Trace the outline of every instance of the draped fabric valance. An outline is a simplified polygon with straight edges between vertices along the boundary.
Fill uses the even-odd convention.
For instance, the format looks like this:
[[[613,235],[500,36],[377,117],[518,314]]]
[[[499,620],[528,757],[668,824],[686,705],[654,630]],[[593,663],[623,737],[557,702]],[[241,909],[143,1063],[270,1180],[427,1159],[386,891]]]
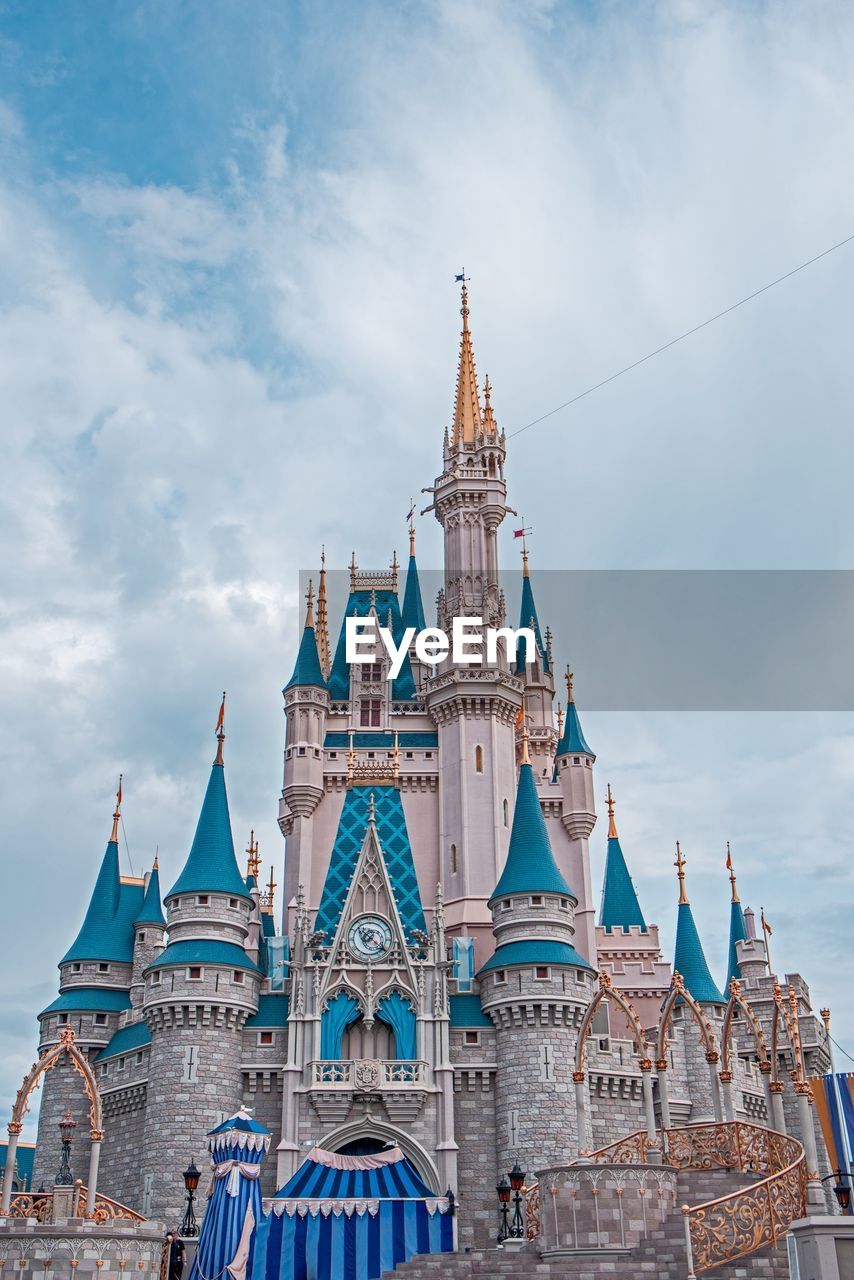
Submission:
[[[325,1060],[333,1060],[342,1058],[342,1047],[343,1035],[345,1028],[359,1018],[359,1005],[355,998],[345,991],[340,991],[328,1004],[327,1008],[323,1010],[321,1017],[321,1058]]]
[[[377,1017],[391,1027],[395,1038],[395,1057],[399,1060],[414,1060],[417,1056],[416,1015],[409,1002],[395,990],[382,1000],[377,1009]]]

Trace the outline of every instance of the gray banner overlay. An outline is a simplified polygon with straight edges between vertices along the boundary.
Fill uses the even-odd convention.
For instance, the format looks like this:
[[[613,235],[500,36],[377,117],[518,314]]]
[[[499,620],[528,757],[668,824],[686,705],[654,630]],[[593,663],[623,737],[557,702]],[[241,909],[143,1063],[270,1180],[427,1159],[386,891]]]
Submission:
[[[854,571],[627,571],[531,570],[531,584],[541,631],[551,630],[557,697],[566,697],[562,676],[567,662],[575,672],[575,698],[584,709],[632,711],[854,711]],[[335,651],[350,588],[350,572],[337,570],[326,572],[330,642]],[[418,569],[427,627],[435,624],[437,594],[443,585],[443,572]],[[520,626],[521,575],[518,570],[501,575],[509,625]],[[318,572],[312,569],[299,575],[303,596],[311,577],[317,590]],[[405,561],[398,574],[399,596],[402,602],[406,576]]]

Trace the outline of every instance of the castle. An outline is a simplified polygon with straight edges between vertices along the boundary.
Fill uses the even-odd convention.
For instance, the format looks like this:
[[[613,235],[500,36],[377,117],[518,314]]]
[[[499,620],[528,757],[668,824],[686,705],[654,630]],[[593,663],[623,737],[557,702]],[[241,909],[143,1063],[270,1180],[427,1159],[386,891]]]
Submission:
[[[60,961],[60,995],[38,1016],[42,1051],[70,1027],[94,1068],[105,1108],[99,1188],[148,1217],[177,1223],[184,1199],[180,1172],[191,1157],[206,1167],[205,1133],[245,1103],[274,1136],[262,1187],[268,1195],[293,1173],[312,1144],[358,1155],[397,1141],[431,1188],[455,1190],[461,1244],[495,1238],[495,1183],[517,1160],[526,1171],[554,1164],[644,1126],[739,1116],[801,1134],[815,1123],[785,1073],[828,1070],[826,1037],[801,977],[787,976],[796,1045],[777,1035],[781,1000],[764,941],[740,903],[731,871],[729,972],[723,991],[709,972],[687,893],[684,857],[677,849],[679,899],[673,964],[661,952],[657,926],[647,923],[621,847],[610,787],[604,889],[597,923],[588,844],[596,822],[595,755],[585,736],[570,677],[565,711],[557,708],[551,639],[541,628],[525,554],[519,623],[536,633],[536,660],[527,664],[504,645],[490,664],[426,666],[411,648],[393,681],[386,660],[348,666],[343,631],[332,645],[324,565],[316,603],[311,594],[293,674],[284,688],[286,731],[279,825],[285,839],[284,910],[276,927],[273,882],[262,891],[254,840],[245,874],[237,864],[228,810],[221,713],[216,754],[189,853],[175,884],[161,886],[157,862],[143,880],[120,874],[119,807],[82,926]],[[489,380],[479,394],[465,281],[454,414],[429,504],[444,532],[444,580],[436,611],[440,627],[465,614],[500,628],[508,622],[499,573],[499,531],[507,513],[506,436],[496,423]],[[397,569],[361,572],[352,559],[346,616],[374,617],[399,640],[406,627],[426,627],[412,530],[402,598]],[[85,1101],[70,1064],[51,1070],[44,1082],[33,1185],[52,1182],[59,1160],[58,1121],[68,1108],[80,1123],[77,1160],[84,1169]],[[757,1027],[773,1048],[775,1073],[757,1051]],[[728,1020],[726,1002],[734,989],[742,1001],[740,1016]]]

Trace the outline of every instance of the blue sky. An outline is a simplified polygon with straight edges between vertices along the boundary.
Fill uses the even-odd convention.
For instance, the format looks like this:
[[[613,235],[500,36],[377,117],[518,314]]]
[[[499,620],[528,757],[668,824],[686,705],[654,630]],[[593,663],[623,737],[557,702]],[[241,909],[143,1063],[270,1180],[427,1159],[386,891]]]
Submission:
[[[255,826],[266,858],[282,860],[274,813],[281,782],[281,688],[292,666],[299,611],[297,576],[326,543],[331,565],[382,564],[405,549],[403,513],[439,468],[442,432],[451,411],[459,318],[453,272],[469,270],[478,371],[492,375],[497,416],[509,432],[854,230],[853,12],[844,4],[501,4],[0,4],[0,399],[5,483],[0,491],[1,797],[9,901],[33,906],[6,914],[0,1106],[9,1102],[35,1047],[34,1013],[52,998],[56,960],[74,932],[104,847],[117,772],[124,769],[128,852],[137,871],[160,848],[165,881],[177,873],[190,842],[208,768],[219,692],[229,689],[228,786],[238,846]],[[854,560],[851,323],[853,246],[510,444],[511,503],[534,523],[533,562],[547,569],[849,568]],[[851,716],[786,711],[771,714],[584,712],[585,730],[620,801],[621,833],[646,913],[673,945],[673,841],[682,839],[699,924],[716,974],[722,975],[728,914],[722,850],[731,839],[744,899],[769,911],[780,969],[801,970],[835,1015],[838,1038],[854,1053],[850,947],[854,753]],[[438,526],[419,525],[421,563],[438,563]],[[600,882],[605,832],[593,835],[594,882]],[[557,637],[559,659],[572,657],[572,637]]]

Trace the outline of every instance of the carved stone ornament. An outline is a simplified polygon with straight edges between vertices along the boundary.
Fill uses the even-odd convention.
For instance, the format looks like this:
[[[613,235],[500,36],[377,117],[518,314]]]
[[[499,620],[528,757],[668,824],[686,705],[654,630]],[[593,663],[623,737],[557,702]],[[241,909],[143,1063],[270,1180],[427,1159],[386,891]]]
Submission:
[[[381,1079],[381,1064],[379,1060],[356,1060],[355,1065],[355,1073],[354,1078],[357,1089],[364,1090],[375,1090],[379,1088]]]

